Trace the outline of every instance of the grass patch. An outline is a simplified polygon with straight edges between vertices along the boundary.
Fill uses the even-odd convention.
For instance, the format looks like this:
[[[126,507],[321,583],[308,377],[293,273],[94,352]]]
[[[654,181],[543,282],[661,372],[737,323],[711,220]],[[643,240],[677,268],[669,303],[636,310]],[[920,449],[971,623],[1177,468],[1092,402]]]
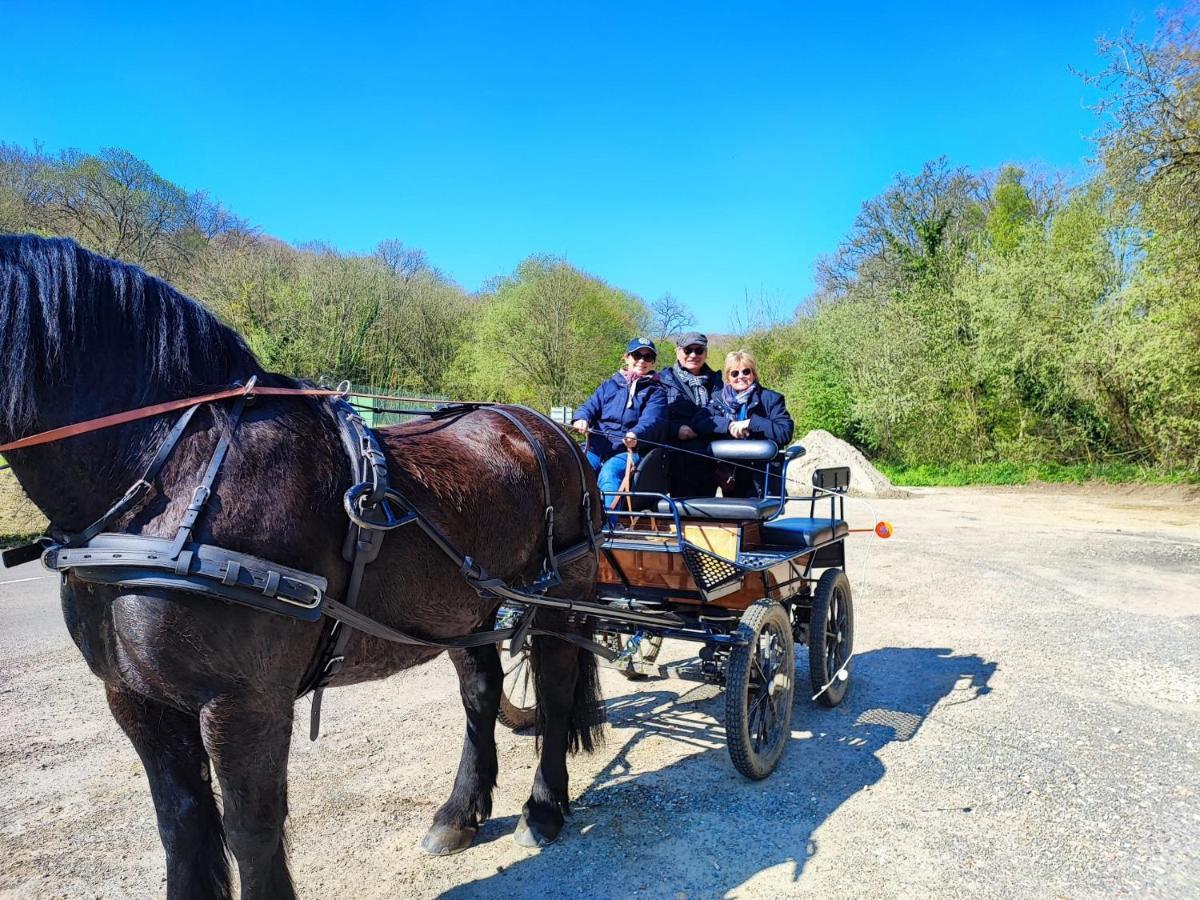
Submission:
[[[1096,481],[1113,484],[1200,484],[1200,472],[1183,470],[1168,472],[1140,465],[1127,463],[1063,464],[1048,462],[1044,463],[995,463],[904,466],[876,462],[877,467],[897,486],[1022,485],[1037,481],[1052,483],[1081,483]]]
[[[35,531],[23,534],[0,534],[0,550],[6,549],[31,543],[43,533],[39,531]]]
[[[28,542],[29,537],[36,537],[47,524],[44,516],[28,499],[22,491],[12,471],[0,471],[0,549]]]

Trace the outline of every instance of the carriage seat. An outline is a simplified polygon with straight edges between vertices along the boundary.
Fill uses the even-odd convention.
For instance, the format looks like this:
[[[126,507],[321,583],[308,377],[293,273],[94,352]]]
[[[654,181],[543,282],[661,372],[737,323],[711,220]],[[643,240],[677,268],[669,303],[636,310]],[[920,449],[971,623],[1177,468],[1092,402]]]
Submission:
[[[728,521],[762,521],[775,514],[781,508],[779,499],[766,500],[757,498],[697,497],[684,499],[675,499],[674,502],[682,518],[691,519],[712,519]],[[660,499],[657,510],[661,513],[671,513],[670,500]]]
[[[765,439],[719,439],[712,441],[709,445],[709,452],[715,459],[743,462],[766,462],[775,460],[779,453],[778,445],[773,441]]]
[[[761,540],[766,545],[797,548],[806,548],[826,543],[836,538],[844,537],[849,533],[846,521],[827,518],[781,518],[768,523],[764,523],[761,529]]]

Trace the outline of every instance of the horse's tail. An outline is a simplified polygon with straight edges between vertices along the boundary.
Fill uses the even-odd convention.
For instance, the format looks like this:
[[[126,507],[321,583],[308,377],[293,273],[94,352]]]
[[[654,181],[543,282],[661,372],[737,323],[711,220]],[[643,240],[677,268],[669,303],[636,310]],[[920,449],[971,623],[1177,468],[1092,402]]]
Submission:
[[[603,743],[604,729],[606,718],[597,662],[595,655],[586,649],[580,649],[578,674],[575,686],[574,701],[568,731],[568,748],[573,754],[580,751],[591,752]],[[592,636],[590,627],[587,636]]]
[[[596,659],[591,652],[550,634],[542,634],[533,638],[531,660],[534,672],[537,702],[536,739],[539,748],[553,716],[561,726],[564,717],[566,722],[566,749],[573,753],[581,751],[590,752],[603,743],[603,728],[606,718]],[[568,624],[565,616],[557,612],[543,613],[537,621],[549,631],[563,631],[590,638],[593,630],[588,625]],[[563,688],[573,668],[575,673],[574,686],[569,696]]]

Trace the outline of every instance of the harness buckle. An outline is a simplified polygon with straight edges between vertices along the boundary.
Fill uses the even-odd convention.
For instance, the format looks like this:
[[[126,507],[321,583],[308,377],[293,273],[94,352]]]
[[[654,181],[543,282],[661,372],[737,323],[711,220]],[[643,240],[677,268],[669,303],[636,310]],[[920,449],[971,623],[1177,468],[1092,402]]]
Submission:
[[[122,498],[121,502],[125,503],[145,493],[148,493],[152,488],[152,484],[144,478],[140,478],[135,483],[131,485]]]
[[[189,508],[194,509],[198,509],[206,503],[210,496],[210,489],[206,486],[202,484],[195,489]]]

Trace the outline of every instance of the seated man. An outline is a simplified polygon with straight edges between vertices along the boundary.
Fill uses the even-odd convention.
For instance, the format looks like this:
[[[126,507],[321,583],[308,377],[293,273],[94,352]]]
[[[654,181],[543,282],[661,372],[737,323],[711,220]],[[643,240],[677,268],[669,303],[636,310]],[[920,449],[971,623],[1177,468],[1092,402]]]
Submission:
[[[711,429],[711,420],[705,412],[712,397],[723,388],[721,375],[707,365],[708,338],[699,332],[689,332],[681,336],[677,347],[675,364],[661,374],[661,382],[666,391],[668,408],[667,443],[683,452],[671,452],[670,494],[676,497],[713,496],[716,489],[716,463],[706,455],[712,433],[703,433],[706,427]]]

